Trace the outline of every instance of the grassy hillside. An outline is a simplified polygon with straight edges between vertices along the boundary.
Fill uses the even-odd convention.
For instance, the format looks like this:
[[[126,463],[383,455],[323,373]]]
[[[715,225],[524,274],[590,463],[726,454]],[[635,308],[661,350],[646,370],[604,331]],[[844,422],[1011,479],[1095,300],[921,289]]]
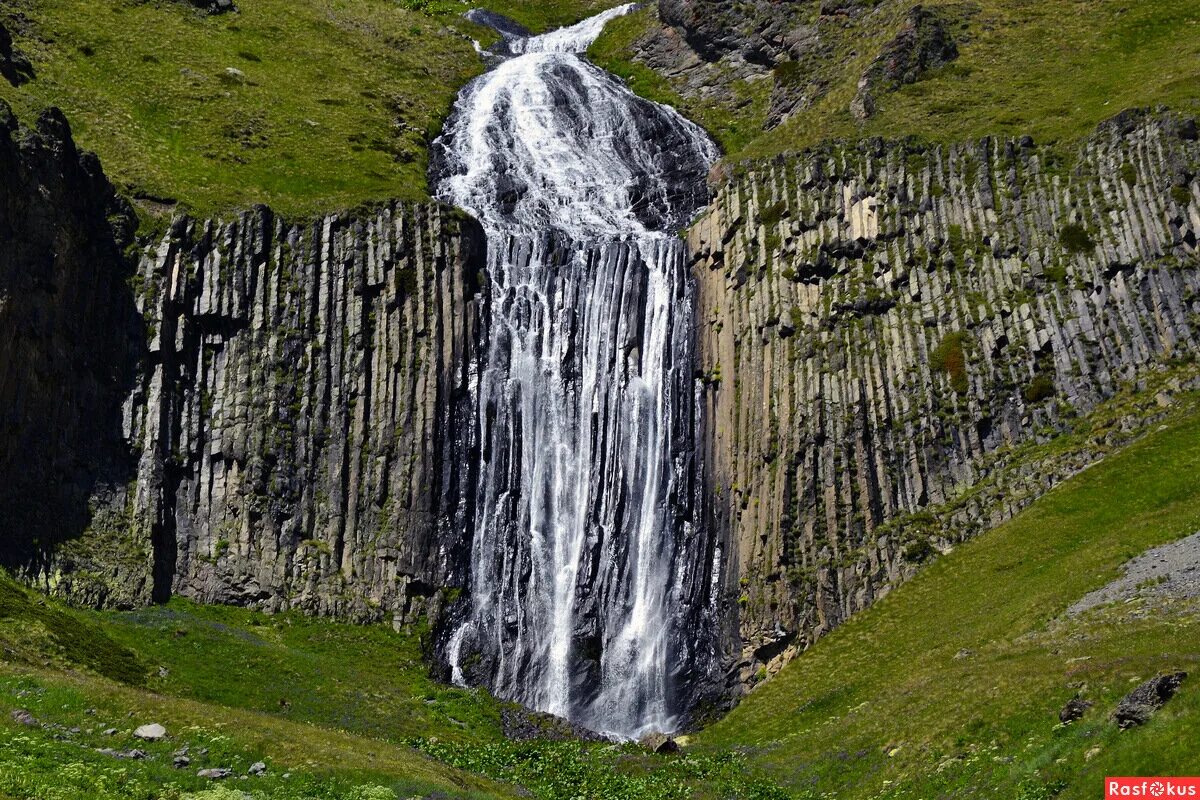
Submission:
[[[855,18],[827,17],[818,21],[816,1],[794,3],[796,25],[818,24],[822,53],[799,62],[784,63],[763,80],[737,83],[730,102],[683,98],[677,85],[630,59],[633,45],[659,23],[653,7],[609,28],[591,51],[599,64],[628,78],[635,90],[678,105],[718,137],[733,159],[766,157],[804,148],[829,138],[869,136],[901,137],[911,135],[934,141],[965,141],[993,134],[1030,135],[1042,143],[1079,139],[1099,122],[1126,108],[1162,104],[1196,112],[1200,104],[1200,5],[1172,0],[1115,3],[1108,0],[988,0],[967,4],[951,0],[934,0],[923,5],[943,8],[957,24],[958,60],[894,94],[878,94],[879,112],[865,123],[859,123],[848,112],[860,75],[896,33],[912,3],[887,0],[871,13]],[[813,83],[824,86],[820,99],[769,132],[763,132],[768,97],[776,80],[803,86]]]
[[[1152,609],[1138,601],[1099,609],[1078,620],[1061,617],[1071,603],[1117,576],[1122,563],[1148,548],[1200,530],[1200,407],[1193,397],[1153,434],[1063,484],[1011,522],[941,558],[919,576],[817,644],[744,701],[732,714],[695,738],[699,752],[734,748],[788,787],[849,798],[958,796],[1087,798],[1097,796],[1103,775],[1194,773],[1200,729],[1200,690],[1190,682],[1144,727],[1121,733],[1107,716],[1127,691],[1159,672],[1200,668],[1200,605],[1194,599]],[[1060,726],[1057,713],[1076,694],[1096,704],[1078,723]]]
[[[181,0],[17,0],[0,7],[0,17],[33,65],[36,79],[16,89],[0,79],[0,94],[27,120],[48,104],[64,109],[82,146],[97,152],[113,182],[134,194],[182,204],[202,214],[265,203],[286,214],[305,214],[392,197],[426,198],[427,149],[460,87],[483,68],[469,38],[487,38],[489,32],[460,19],[469,3],[448,0],[242,0],[239,13],[205,16]],[[560,0],[536,4],[502,0],[492,5],[537,30],[573,21],[608,3],[597,0]]]
[[[69,609],[22,588],[0,574],[0,800],[246,800],[240,795],[194,793],[227,784],[252,793],[254,800],[386,800],[425,795],[464,798],[531,796],[540,800],[601,800],[776,799],[788,796],[731,754],[678,758],[652,754],[634,745],[585,744],[575,741],[506,742],[500,716],[517,711],[484,693],[441,686],[431,682],[422,656],[423,630],[398,633],[381,626],[355,626],[289,614],[271,616],[236,608],[204,607],[181,601],[131,612],[91,612]],[[267,774],[220,785],[195,774],[201,768],[224,767],[243,777],[257,760],[268,764]],[[146,744],[131,736],[135,726],[160,722],[170,733],[167,742]],[[173,767],[174,756],[186,747],[192,761],[184,770]],[[126,754],[137,747],[143,758],[123,758],[100,749]]]
[[[495,702],[481,693],[437,687],[429,681],[419,660],[417,637],[371,628],[312,621],[290,615],[272,618],[231,609],[200,608],[183,603],[126,614],[100,614],[70,610],[21,588],[0,575],[0,797],[52,800],[129,800],[149,797],[223,799],[195,793],[215,785],[195,773],[202,768],[228,768],[242,777],[257,760],[269,766],[264,776],[235,779],[237,787],[271,800],[334,798],[369,800],[444,792],[456,797],[511,797],[512,789],[434,762],[398,740],[409,735],[473,738],[499,735]],[[152,721],[165,725],[169,735],[166,741],[146,743],[132,737],[133,728]],[[184,769],[173,766],[174,756],[186,748],[191,763]],[[144,752],[142,758],[121,758],[100,749],[126,753],[135,748]]]

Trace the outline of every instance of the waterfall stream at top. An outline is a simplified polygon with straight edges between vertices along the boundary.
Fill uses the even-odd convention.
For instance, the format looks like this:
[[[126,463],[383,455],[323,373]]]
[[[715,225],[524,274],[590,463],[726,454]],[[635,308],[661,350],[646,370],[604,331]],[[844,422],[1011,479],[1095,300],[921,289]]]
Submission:
[[[703,131],[669,108],[636,97],[623,83],[581,56],[609,20],[633,9],[629,4],[544,36],[529,36],[489,13],[476,14],[502,34],[491,70],[465,87],[433,152],[437,196],[472,213],[484,225],[488,250],[484,339],[472,387],[475,466],[463,491],[464,533],[471,541],[469,591],[444,650],[456,683],[485,683],[498,695],[606,733],[629,738],[677,728],[687,684],[706,652],[693,627],[698,605],[708,602],[712,554],[703,551],[694,479],[696,399],[693,351],[693,299],[684,244],[676,234],[708,198],[704,180],[717,151]]]

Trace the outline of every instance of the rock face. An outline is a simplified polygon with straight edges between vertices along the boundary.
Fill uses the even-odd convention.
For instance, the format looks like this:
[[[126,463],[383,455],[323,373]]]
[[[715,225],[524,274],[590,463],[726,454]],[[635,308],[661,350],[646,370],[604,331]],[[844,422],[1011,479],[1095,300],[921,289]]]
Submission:
[[[1074,155],[1073,166],[1031,142],[987,139],[970,146],[929,148],[876,141],[837,146],[762,167],[724,188],[689,235],[698,287],[698,324],[707,421],[707,483],[715,525],[730,532],[732,561],[725,606],[736,651],[730,683],[752,682],[909,576],[926,557],[1007,518],[1055,482],[1089,462],[1086,451],[1063,462],[1005,472],[1015,446],[1048,438],[1128,383],[1153,373],[1170,360],[1189,361],[1200,347],[1200,264],[1195,247],[1200,228],[1199,148],[1191,121],[1133,114],[1109,122]]]
[[[811,0],[674,0],[659,0],[659,12],[663,22],[679,30],[692,48],[706,60],[715,61],[734,52],[749,62],[764,65],[773,64],[788,47],[795,32],[792,28],[800,18],[810,16],[815,3]]]
[[[156,587],[204,602],[253,604],[269,609],[294,608],[361,619],[391,615],[404,620],[421,610],[434,588],[456,583],[460,552],[448,526],[457,499],[447,493],[464,461],[454,454],[457,405],[465,393],[478,313],[477,260],[482,250],[475,225],[437,205],[391,205],[360,215],[332,215],[308,224],[288,224],[261,208],[224,223],[180,219],[138,268],[139,305],[148,326],[147,360],[125,408],[126,434],[140,455],[129,513],[133,527],[149,531],[155,545]]]
[[[440,205],[395,205],[292,225],[261,208],[224,222],[178,219],[155,248],[126,257],[135,218],[104,177],[94,156],[77,152],[62,114],[47,111],[34,132],[18,128],[6,106],[0,107],[0,253],[0,331],[6,343],[0,358],[0,516],[4,519],[3,564],[44,588],[84,604],[130,606],[178,594],[202,601],[300,609],[361,619],[412,620],[438,588],[462,583],[461,534],[449,532],[458,497],[450,490],[467,461],[456,428],[476,340],[483,244],[478,226]]]
[[[150,562],[150,550],[139,543],[116,547],[112,559],[87,542],[105,521],[97,506],[124,505],[124,488],[135,467],[122,441],[121,404],[134,380],[142,327],[127,284],[132,268],[122,253],[136,224],[132,212],[105,178],[95,156],[77,150],[63,114],[52,108],[38,119],[34,131],[19,127],[7,106],[0,102],[0,337],[0,511],[0,563],[21,575],[51,577],[48,553],[121,589],[104,589],[104,600],[120,604],[143,602],[150,594],[142,581]]]

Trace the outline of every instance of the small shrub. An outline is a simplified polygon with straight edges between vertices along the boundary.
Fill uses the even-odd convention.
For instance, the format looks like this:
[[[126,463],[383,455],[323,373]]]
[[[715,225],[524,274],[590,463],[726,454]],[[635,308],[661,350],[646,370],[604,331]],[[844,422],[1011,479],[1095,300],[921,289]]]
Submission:
[[[1056,388],[1051,378],[1044,374],[1038,374],[1032,380],[1022,393],[1027,403],[1036,403],[1050,398],[1054,396],[1056,392]]]
[[[760,222],[765,226],[769,228],[778,224],[787,212],[787,205],[784,200],[780,200],[762,209],[759,214]]]
[[[936,550],[927,538],[921,537],[907,544],[903,551],[903,558],[907,561],[913,563],[921,563],[936,555]]]
[[[1186,186],[1175,185],[1171,187],[1170,193],[1173,200],[1180,205],[1188,205],[1191,201],[1192,197],[1190,192]]]
[[[1120,176],[1124,183],[1131,188],[1137,185],[1137,173],[1135,168],[1130,162],[1124,162],[1119,169]]]
[[[969,386],[964,348],[965,334],[961,332],[954,332],[946,335],[931,355],[931,364],[934,369],[945,373],[949,376],[951,385],[955,392],[961,395],[968,391]]]
[[[1076,223],[1067,223],[1060,231],[1060,242],[1067,252],[1074,254],[1090,252],[1095,249],[1095,244],[1086,228]]]

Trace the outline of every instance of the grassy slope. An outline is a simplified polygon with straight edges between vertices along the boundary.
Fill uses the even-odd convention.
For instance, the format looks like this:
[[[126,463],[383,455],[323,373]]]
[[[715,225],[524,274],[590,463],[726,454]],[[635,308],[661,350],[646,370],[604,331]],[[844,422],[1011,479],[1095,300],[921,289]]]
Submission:
[[[1116,576],[1121,563],[1145,549],[1200,530],[1200,409],[1192,398],[1168,425],[1054,490],[1013,521],[955,551],[819,643],[696,740],[700,751],[734,747],[785,784],[851,797],[1026,796],[1095,797],[1104,774],[1191,774],[1196,770],[1200,732],[1200,690],[1189,684],[1146,727],[1121,734],[1106,716],[1131,686],[1161,671],[1182,669],[1195,673],[1200,665],[1200,606],[1183,602],[1168,614],[1140,612],[1137,604],[1099,610],[1078,624],[1055,621],[1070,603]],[[1058,726],[1057,711],[1077,690],[1097,704],[1078,724]]]
[[[202,608],[183,603],[126,614],[98,614],[71,610],[19,588],[0,575],[0,794],[46,800],[171,797],[210,785],[193,774],[198,767],[230,767],[243,775],[251,763],[262,759],[270,765],[268,776],[237,784],[266,798],[356,798],[362,786],[382,786],[402,796],[438,791],[473,797],[511,797],[511,789],[434,762],[399,742],[402,737],[419,735],[468,740],[498,735],[496,704],[483,694],[434,686],[419,659],[417,638],[383,629],[309,620],[290,615],[273,618],[234,609]],[[143,744],[130,737],[133,727],[150,721],[164,723],[171,735],[165,743]],[[101,747],[125,750],[137,746],[150,753],[144,761],[119,760],[94,751]],[[174,770],[170,755],[185,744],[194,752],[190,770]],[[42,725],[28,728],[9,717],[16,707],[29,710]]]
[[[967,5],[974,9],[960,43],[960,59],[938,73],[896,93],[879,95],[879,114],[862,126],[848,112],[860,74],[896,31],[911,2],[885,2],[878,11],[854,23],[824,22],[820,33],[833,52],[818,66],[801,69],[801,79],[815,75],[830,83],[825,97],[772,131],[752,137],[747,130],[761,126],[768,80],[738,95],[756,104],[739,109],[686,101],[680,106],[718,137],[734,159],[763,157],[807,147],[829,138],[867,136],[899,137],[913,135],[934,141],[962,141],[994,134],[1031,135],[1040,142],[1070,141],[1086,135],[1100,121],[1128,107],[1163,104],[1200,113],[1200,5],[1173,0],[1142,0],[1136,3],[1116,3],[1105,0],[982,0]],[[628,45],[653,23],[653,12],[645,12],[637,18],[607,31],[592,51],[599,64],[631,78],[632,87],[654,98],[680,102],[665,80],[628,60]],[[797,25],[814,22],[815,2],[797,14]],[[927,6],[949,6],[958,14],[965,5],[951,0],[935,0]]]
[[[133,193],[180,201],[198,213],[213,213],[264,202],[285,214],[306,214],[387,198],[427,198],[427,143],[436,135],[458,89],[483,67],[468,38],[488,33],[460,18],[468,3],[446,0],[429,4],[388,0],[242,0],[238,14],[206,16],[175,0],[17,0],[2,16],[35,66],[37,79],[17,89],[0,80],[0,94],[27,120],[48,104],[64,109],[82,146],[97,151],[111,179]],[[608,3],[601,0],[555,0],[546,4],[499,0],[494,6],[539,29],[575,20]],[[27,21],[13,23],[15,13]]]

